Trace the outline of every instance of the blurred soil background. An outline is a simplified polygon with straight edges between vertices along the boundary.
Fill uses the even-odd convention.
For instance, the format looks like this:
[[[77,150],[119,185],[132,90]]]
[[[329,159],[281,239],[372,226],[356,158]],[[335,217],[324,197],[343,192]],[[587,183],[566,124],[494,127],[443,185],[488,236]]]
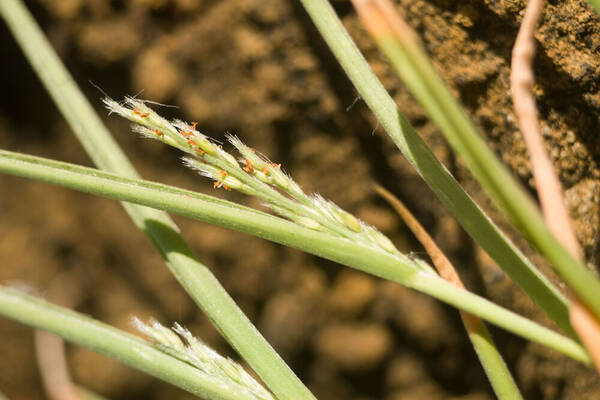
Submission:
[[[470,240],[406,162],[356,94],[297,0],[32,0],[27,2],[63,60],[144,178],[205,192],[260,208],[259,202],[235,193],[213,190],[209,182],[182,167],[178,152],[128,133],[130,125],[117,117],[108,118],[100,102],[101,94],[88,81],[96,83],[115,99],[144,90],[140,97],[181,107],[161,109],[166,115],[197,122],[201,131],[220,139],[229,131],[282,164],[308,192],[316,191],[383,231],[404,251],[423,252],[395,214],[371,190],[375,179],[403,199],[455,263],[469,288],[547,325],[552,324]],[[174,216],[186,239],[263,333],[320,400],[490,399],[494,397],[461,325],[456,311],[420,294],[303,253],[245,235]],[[147,239],[137,231],[118,203],[33,181],[0,175],[0,282],[28,284],[43,294],[50,287],[62,287],[62,303],[78,297],[76,309],[123,329],[131,330],[130,316],[154,317],[164,324],[182,323],[221,353],[237,357],[174,280]],[[600,23],[590,6],[582,0],[549,0],[537,34],[536,91],[545,136],[589,263],[593,269],[599,263],[600,138],[597,133],[600,109]],[[510,53],[524,7],[523,0],[399,0],[397,6],[420,35],[440,72],[486,134],[490,144],[530,191],[531,176],[523,142],[517,129],[508,90]],[[90,162],[17,47],[7,29],[0,25],[0,41],[0,147],[85,165]],[[600,380],[594,372],[566,358],[497,330],[492,332],[527,399],[600,399]],[[507,227],[389,67],[360,26],[348,2],[334,2],[343,21],[402,110],[450,170],[503,228]],[[114,399],[184,399],[192,396],[87,350],[69,346],[67,359],[75,381]],[[33,350],[31,329],[0,319],[0,389],[13,400],[44,398]],[[533,254],[524,242],[513,235],[518,245]],[[532,260],[547,269],[538,256]]]

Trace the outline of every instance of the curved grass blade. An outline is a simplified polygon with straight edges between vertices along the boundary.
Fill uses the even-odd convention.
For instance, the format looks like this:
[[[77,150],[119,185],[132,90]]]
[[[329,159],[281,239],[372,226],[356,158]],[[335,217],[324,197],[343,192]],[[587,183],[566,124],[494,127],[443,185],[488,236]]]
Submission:
[[[327,0],[301,0],[307,12],[363,99],[376,116],[383,127],[407,159],[414,167],[433,191],[477,244],[486,251],[511,278],[520,287],[569,335],[575,336],[569,322],[568,311],[568,301],[531,263],[499,229],[467,194],[426,145],[403,115],[399,111],[394,101],[381,84],[344,28],[332,7]]]
[[[600,282],[585,265],[570,254],[559,242],[547,227],[536,205],[489,148],[472,122],[441,79],[412,31],[398,15],[388,0],[354,0],[363,21],[404,82],[424,108],[457,153],[462,157],[472,173],[500,209],[510,218],[513,223],[538,249],[577,294],[581,300],[587,304],[597,317],[600,316]]]

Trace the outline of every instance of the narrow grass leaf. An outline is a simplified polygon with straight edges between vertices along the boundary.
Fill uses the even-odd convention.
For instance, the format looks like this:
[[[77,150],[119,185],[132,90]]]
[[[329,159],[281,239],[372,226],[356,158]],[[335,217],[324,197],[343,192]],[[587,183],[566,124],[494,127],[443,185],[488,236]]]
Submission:
[[[301,0],[307,12],[363,99],[376,116],[383,127],[404,155],[466,231],[531,298],[568,334],[575,335],[570,326],[566,299],[530,262],[483,212],[465,192],[442,164],[435,157],[431,151],[400,112],[393,100],[381,84],[344,28],[328,0]]]
[[[566,206],[562,188],[547,151],[542,137],[533,87],[534,83],[533,61],[535,50],[535,28],[542,14],[544,4],[543,0],[529,0],[521,24],[512,52],[510,80],[514,109],[519,121],[519,125],[530,157],[532,171],[544,219],[549,229],[557,239],[573,257],[579,260],[583,259],[583,252],[580,244],[577,239],[573,225]],[[570,320],[573,327],[590,353],[591,357],[595,360],[596,367],[600,368],[600,348],[597,344],[600,340],[600,325],[597,320],[578,299],[574,298],[571,302],[569,309]]]
[[[583,263],[574,258],[557,240],[547,227],[536,205],[492,152],[462,108],[454,98],[441,79],[410,28],[402,21],[393,7],[387,0],[355,0],[355,4],[362,4],[358,8],[365,24],[404,82],[425,109],[457,153],[462,157],[472,173],[493,200],[515,225],[540,251],[569,285],[597,316],[600,316],[600,283]]]

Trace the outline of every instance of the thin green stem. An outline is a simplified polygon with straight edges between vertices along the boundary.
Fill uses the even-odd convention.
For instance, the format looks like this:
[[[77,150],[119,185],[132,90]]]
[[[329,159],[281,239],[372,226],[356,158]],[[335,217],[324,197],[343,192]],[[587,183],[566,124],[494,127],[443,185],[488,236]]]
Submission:
[[[512,220],[515,225],[540,251],[571,287],[599,318],[600,316],[600,282],[583,263],[572,256],[559,242],[547,227],[537,206],[490,149],[464,110],[448,89],[414,35],[386,10],[382,9],[377,25],[372,25],[375,38],[383,52],[387,55],[396,71],[416,98],[420,102],[454,149],[464,160],[474,176],[498,206]],[[405,29],[396,29],[397,25]]]
[[[469,338],[494,391],[499,400],[523,400],[522,395],[513,378],[502,356],[498,350],[485,324],[481,323],[475,328],[467,331]]]
[[[197,369],[162,352],[140,338],[65,308],[54,305],[11,288],[0,286],[0,315],[33,327],[51,332],[69,341],[115,359],[125,364],[170,383],[203,398],[221,400],[254,399],[248,393],[219,385],[211,378]]]
[[[469,292],[451,285],[437,275],[420,271],[413,261],[405,262],[390,253],[321,232],[315,231],[276,217],[229,207],[221,204],[175,194],[175,189],[163,191],[148,187],[148,183],[105,173],[99,177],[93,169],[6,151],[0,151],[0,172],[35,179],[110,198],[156,208],[254,235],[308,252],[429,294],[449,304],[460,308],[516,334],[550,347],[586,364],[590,362],[586,352],[578,343]]]
[[[545,328],[526,318],[514,318],[514,313],[497,306],[486,299],[474,295],[467,291],[458,288],[452,284],[434,275],[416,274],[411,277],[410,287],[482,318],[495,325],[504,327],[510,324],[512,332],[528,339],[553,348],[559,341],[563,349],[567,350],[568,355],[588,365],[592,363],[585,349],[578,343]],[[483,315],[491,311],[494,307],[498,307],[493,320]]]
[[[164,258],[168,267],[196,303],[208,316],[230,344],[253,369],[280,400],[310,400],[315,398],[261,335],[228,294],[207,267],[198,260],[181,236],[178,228],[166,213],[144,207],[123,203],[124,207],[137,226],[146,233]],[[17,0],[0,0],[0,12],[31,64],[88,154],[100,168],[133,178],[138,178],[137,173],[82,93],[21,1]]]

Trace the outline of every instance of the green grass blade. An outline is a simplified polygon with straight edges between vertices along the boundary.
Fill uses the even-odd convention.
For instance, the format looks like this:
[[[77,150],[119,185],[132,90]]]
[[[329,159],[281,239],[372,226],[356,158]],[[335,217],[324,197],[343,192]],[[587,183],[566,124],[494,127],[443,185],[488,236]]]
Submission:
[[[393,100],[379,81],[360,52],[355,45],[327,0],[301,0],[309,15],[334,54],[355,86],[361,97],[377,117],[381,124],[408,160],[415,168],[438,197],[468,233],[529,296],[566,332],[574,336],[568,317],[568,302],[560,293],[529,261],[470,198],[447,170],[438,160],[400,112]]]
[[[166,213],[130,204],[122,204],[136,225],[147,234],[164,258],[168,267],[196,303],[209,317],[226,339],[254,370],[280,400],[314,399],[314,397],[256,329],[230,297],[207,267],[200,262],[180,235],[177,227]],[[99,168],[137,179],[137,173],[82,93],[21,1],[17,0],[0,0],[0,12],[33,67],[88,154]]]
[[[115,359],[125,364],[170,383],[203,398],[218,400],[235,400],[240,399],[255,400],[248,393],[215,384],[215,380],[202,373],[197,369],[162,352],[140,338],[65,308],[51,304],[43,300],[5,286],[0,286],[0,315],[41,330],[49,331],[71,342]]]
[[[537,206],[490,149],[464,110],[447,88],[413,34],[409,31],[399,35],[393,30],[384,27],[383,19],[373,28],[382,33],[375,36],[377,42],[392,64],[396,71],[439,128],[456,152],[462,157],[472,173],[493,200],[512,221],[517,228],[529,239],[550,262],[569,285],[599,318],[600,316],[600,282],[583,263],[575,259],[558,241],[546,226]],[[387,22],[392,18],[388,15]]]
[[[596,10],[596,12],[600,13],[600,0],[589,0],[589,2],[593,5]]]
[[[415,265],[415,261],[407,257],[400,257],[379,249],[303,227],[278,217],[234,208],[215,202],[181,196],[175,188],[164,191],[158,190],[150,183],[105,173],[101,177],[93,169],[22,154],[0,150],[0,172],[35,179],[118,200],[126,201],[175,213],[191,218],[247,233],[308,252],[426,293],[456,307],[460,308],[516,334],[554,349],[587,364],[591,362],[585,350],[573,340],[556,333],[474,294],[454,286],[435,274],[422,272]],[[151,228],[161,231],[165,227],[155,223]]]
[[[513,378],[502,356],[498,350],[487,328],[481,323],[477,329],[468,332],[469,338],[484,370],[496,395],[499,400],[523,400],[522,395]]]

